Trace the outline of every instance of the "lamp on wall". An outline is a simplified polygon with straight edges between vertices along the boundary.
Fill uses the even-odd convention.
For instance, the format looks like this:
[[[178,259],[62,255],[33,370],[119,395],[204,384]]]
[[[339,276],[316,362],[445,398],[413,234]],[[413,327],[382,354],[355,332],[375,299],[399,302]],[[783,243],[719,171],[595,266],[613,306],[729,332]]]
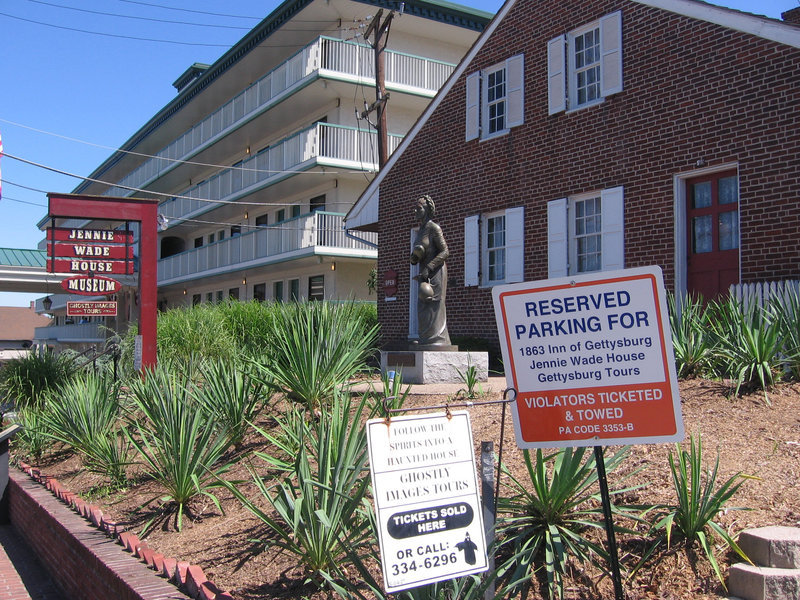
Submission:
[[[52,300],[50,296],[46,296],[42,301],[42,305],[45,311],[49,311],[51,309],[52,305]]]
[[[247,280],[246,277],[243,277],[242,281],[242,285],[246,285],[247,284]]]
[[[183,289],[183,294],[184,296],[187,295],[187,290],[185,289]]]
[[[244,216],[245,220],[247,220],[249,216],[249,215],[248,211],[245,211]]]
[[[335,271],[336,269],[336,265],[335,261],[331,263],[331,271]]]

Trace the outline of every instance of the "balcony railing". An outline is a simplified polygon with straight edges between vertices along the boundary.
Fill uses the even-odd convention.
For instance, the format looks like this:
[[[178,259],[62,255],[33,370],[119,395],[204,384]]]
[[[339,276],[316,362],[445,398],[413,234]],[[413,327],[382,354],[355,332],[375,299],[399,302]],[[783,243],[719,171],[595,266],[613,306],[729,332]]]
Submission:
[[[337,252],[357,252],[374,251],[374,247],[347,236],[343,228],[343,214],[320,211],[291,219],[275,225],[260,227],[246,233],[159,260],[158,265],[158,285],[168,284],[173,280],[186,278],[216,270],[221,272],[273,262],[293,256],[303,256],[316,249],[328,249]],[[377,233],[361,233],[363,238],[373,243],[377,243]]]
[[[177,161],[184,160],[206,145],[211,143],[232,128],[237,127],[277,102],[314,74],[324,70],[326,75],[354,79],[369,85],[374,79],[374,55],[372,49],[368,46],[326,37],[320,37],[248,87],[205,119],[191,128],[119,182],[121,186],[140,188],[174,167]],[[386,89],[403,90],[433,96],[454,70],[455,65],[444,62],[386,50]],[[124,196],[134,193],[122,187],[113,187],[105,195]]]
[[[158,211],[169,219],[188,218],[213,208],[215,201],[233,201],[249,188],[263,187],[286,177],[312,159],[326,159],[328,163],[335,163],[342,166],[353,165],[368,169],[377,168],[373,156],[377,142],[375,133],[343,126],[318,123],[258,153],[234,167],[222,170],[216,175],[161,203]],[[389,139],[389,150],[393,151],[403,138],[391,135]]]
[[[35,328],[35,340],[58,340],[64,342],[80,342],[103,341],[106,337],[98,322],[91,322],[93,323],[74,324],[55,326],[39,327]]]

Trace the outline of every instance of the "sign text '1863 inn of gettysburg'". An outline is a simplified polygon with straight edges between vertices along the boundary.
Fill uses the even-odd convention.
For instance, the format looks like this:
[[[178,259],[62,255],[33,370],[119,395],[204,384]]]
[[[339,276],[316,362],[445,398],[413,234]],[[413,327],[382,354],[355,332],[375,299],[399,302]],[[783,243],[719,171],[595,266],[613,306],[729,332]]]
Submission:
[[[103,274],[132,274],[134,270],[133,234],[129,231],[56,228],[47,229],[48,249],[48,271],[60,273]]]
[[[500,286],[493,288],[493,297],[508,385],[517,389],[516,402],[512,404],[517,443],[522,448],[608,445],[669,442],[683,439],[683,429],[668,317],[660,267],[647,267]]]
[[[442,413],[369,420],[367,424],[369,453],[385,591],[392,592],[487,570],[488,562],[469,416],[464,410],[448,414]]]

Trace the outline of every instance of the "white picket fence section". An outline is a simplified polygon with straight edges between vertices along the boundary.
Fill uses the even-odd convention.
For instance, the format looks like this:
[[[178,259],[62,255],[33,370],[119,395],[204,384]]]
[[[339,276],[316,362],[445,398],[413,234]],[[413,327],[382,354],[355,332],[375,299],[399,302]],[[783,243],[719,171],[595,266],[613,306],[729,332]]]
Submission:
[[[781,281],[759,282],[732,285],[729,290],[731,297],[736,299],[743,303],[744,306],[748,307],[754,303],[761,307],[767,306],[776,299],[783,299],[787,298],[789,294],[797,294],[800,289],[800,281],[796,280],[785,280]]]

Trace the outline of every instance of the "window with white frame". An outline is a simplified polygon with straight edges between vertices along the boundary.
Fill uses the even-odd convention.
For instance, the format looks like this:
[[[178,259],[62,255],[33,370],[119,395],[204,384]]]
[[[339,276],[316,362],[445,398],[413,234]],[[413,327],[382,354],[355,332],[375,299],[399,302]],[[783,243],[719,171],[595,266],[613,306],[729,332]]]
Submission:
[[[548,277],[552,278],[582,273],[620,269],[624,267],[624,191],[622,187],[617,187],[548,202]]]
[[[465,241],[464,262],[464,286],[492,286],[498,284],[519,282],[523,280],[524,254],[524,207],[516,207],[507,210],[466,217],[464,227]]]
[[[470,74],[466,81],[466,99],[467,107],[466,141],[478,138],[485,139],[505,134],[511,128],[523,124],[524,90],[524,60],[521,53],[487,69]]]
[[[622,22],[621,11],[618,11],[593,22],[549,41],[547,50],[548,68],[548,111],[551,115],[562,111],[582,108],[601,102],[604,98],[623,90],[622,69]]]

